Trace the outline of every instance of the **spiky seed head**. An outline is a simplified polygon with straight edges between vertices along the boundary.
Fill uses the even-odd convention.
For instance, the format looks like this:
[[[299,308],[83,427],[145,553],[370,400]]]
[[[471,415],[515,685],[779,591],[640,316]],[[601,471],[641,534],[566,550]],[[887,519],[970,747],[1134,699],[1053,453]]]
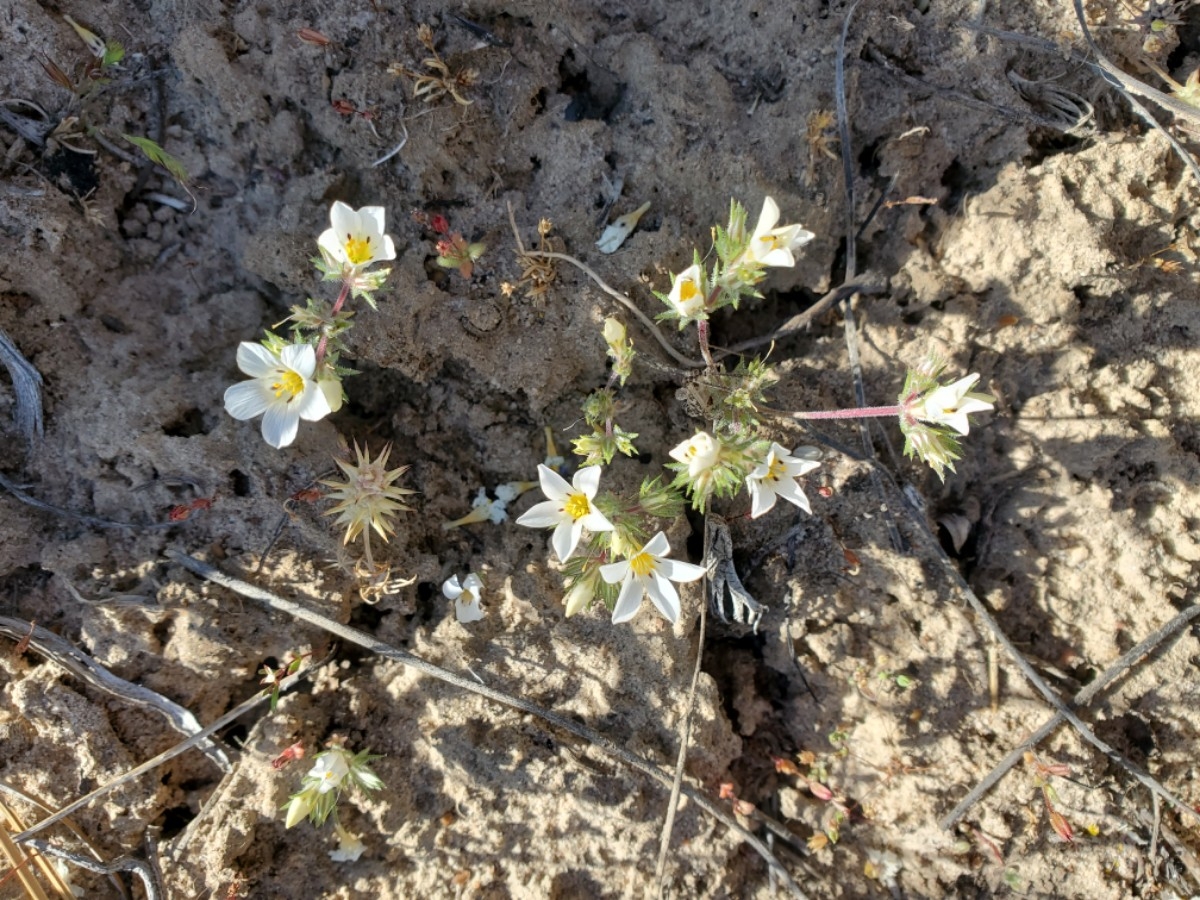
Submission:
[[[390,520],[398,513],[411,509],[401,501],[404,496],[417,493],[394,484],[408,470],[409,465],[387,470],[387,462],[391,447],[390,442],[373,461],[355,442],[354,449],[358,464],[335,460],[345,476],[345,480],[325,480],[320,483],[330,488],[329,497],[339,502],[324,514],[337,516],[337,524],[346,526],[345,544],[358,537],[369,524],[385,541],[395,530]]]

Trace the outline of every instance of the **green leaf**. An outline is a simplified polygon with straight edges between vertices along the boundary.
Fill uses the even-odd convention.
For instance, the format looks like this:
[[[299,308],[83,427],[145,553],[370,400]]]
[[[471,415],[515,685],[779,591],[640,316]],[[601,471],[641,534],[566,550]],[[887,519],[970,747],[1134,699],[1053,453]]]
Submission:
[[[126,53],[125,49],[118,41],[108,41],[105,45],[101,63],[102,68],[115,65],[122,61]]]
[[[186,185],[188,178],[186,170],[180,161],[165,151],[161,146],[151,139],[122,133],[123,138],[140,149],[147,158],[166,169],[181,185]]]

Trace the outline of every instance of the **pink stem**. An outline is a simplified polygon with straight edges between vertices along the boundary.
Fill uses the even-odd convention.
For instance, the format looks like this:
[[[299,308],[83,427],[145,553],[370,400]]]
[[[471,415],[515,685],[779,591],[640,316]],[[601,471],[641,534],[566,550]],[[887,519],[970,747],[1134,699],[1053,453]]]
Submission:
[[[351,287],[351,283],[349,277],[343,281],[340,294],[332,309],[331,318],[337,314],[344,305],[350,293]],[[320,366],[326,350],[328,341],[328,334],[322,334],[316,350],[316,371],[320,371]]]
[[[804,419],[843,419],[898,416],[904,409],[901,405],[856,408],[826,411],[802,412],[792,414],[795,418]]]
[[[709,344],[709,324],[708,320],[701,320],[697,323],[698,329],[698,340],[701,353],[706,363],[707,367],[714,368],[715,364],[710,351]]]

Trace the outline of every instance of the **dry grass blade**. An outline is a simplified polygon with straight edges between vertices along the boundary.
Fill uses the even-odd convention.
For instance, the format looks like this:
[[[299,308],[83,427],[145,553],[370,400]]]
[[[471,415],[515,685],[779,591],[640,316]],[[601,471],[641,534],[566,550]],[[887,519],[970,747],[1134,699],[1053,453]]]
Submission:
[[[43,435],[42,377],[36,369],[21,353],[5,332],[0,328],[0,361],[7,369],[13,384],[15,399],[15,410],[14,419],[18,430],[29,444]]]
[[[55,811],[52,807],[37,797],[12,785],[0,781],[0,793],[3,793],[48,815]],[[102,855],[93,841],[70,820],[62,822],[64,828],[71,833],[80,844],[88,847],[94,859],[103,860]],[[0,812],[5,814],[12,832],[17,833],[25,827],[8,806],[0,802]],[[129,900],[130,894],[122,880],[114,875],[109,875],[109,881],[116,893],[125,900]],[[74,900],[74,895],[69,895],[64,900]],[[53,876],[58,877],[57,869]]]
[[[200,577],[227,588],[246,598],[254,600],[364,648],[384,658],[391,659],[443,682],[536,717],[558,729],[582,739],[604,753],[668,788],[672,787],[672,778],[655,765],[635,755],[599,733],[521,698],[459,676],[406,651],[381,641],[366,633],[344,625],[310,609],[227,575],[206,563],[178,551],[166,550],[165,555]],[[711,800],[706,793],[683,785],[680,792],[707,813],[737,834],[758,853],[795,898],[807,897],[764,842],[743,827],[728,813]]]
[[[27,855],[12,839],[10,832],[20,827],[18,819],[7,805],[0,801],[0,811],[5,819],[4,827],[0,827],[0,848],[11,866],[10,872],[0,873],[0,885],[14,876],[19,882],[26,896],[35,900],[49,900],[32,870],[35,863],[45,871],[48,867],[56,882],[61,882],[55,871],[36,855]]]

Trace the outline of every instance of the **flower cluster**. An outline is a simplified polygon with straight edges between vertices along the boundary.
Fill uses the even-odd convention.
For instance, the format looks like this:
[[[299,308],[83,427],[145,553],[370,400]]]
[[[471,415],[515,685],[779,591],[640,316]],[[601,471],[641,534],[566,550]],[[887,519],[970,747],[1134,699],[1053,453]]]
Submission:
[[[341,295],[331,306],[309,298],[305,306],[292,308],[293,333],[291,342],[269,331],[260,344],[242,342],[237,351],[237,367],[250,378],[227,389],[224,395],[225,410],[238,421],[262,417],[262,438],[277,450],[290,445],[296,437],[300,420],[317,421],[337,411],[343,403],[342,377],[352,372],[337,363],[342,350],[340,336],[349,326],[349,312],[342,310],[349,296],[363,297],[374,307],[373,292],[382,286],[389,270],[368,268],[379,262],[396,258],[393,240],[384,233],[385,217],[383,207],[367,207],[356,211],[340,201],[334,203],[330,211],[331,227],[318,237],[319,259],[313,261],[326,280],[341,280]]]
[[[731,204],[728,228],[715,228],[714,247],[718,260],[710,272],[697,251],[693,257],[693,264],[673,277],[671,289],[667,295],[659,295],[668,308],[659,318],[678,320],[680,330],[690,323],[706,321],[713,312],[725,306],[737,307],[741,298],[758,295],[754,287],[765,278],[768,267],[791,267],[795,265],[798,251],[813,239],[814,235],[797,224],[779,226],[780,210],[774,199],[768,196],[765,200],[753,233],[746,234],[746,210],[734,200]]]
[[[336,744],[315,756],[314,765],[302,779],[300,790],[291,796],[287,808],[285,827],[290,828],[306,818],[319,827],[333,813],[336,821],[336,805],[342,792],[347,786],[366,791],[372,791],[383,787],[383,782],[370,767],[370,763],[379,757],[366,751],[355,754]]]
[[[943,385],[937,381],[947,365],[940,357],[933,355],[909,372],[899,399],[899,416],[901,430],[905,437],[905,456],[915,456],[929,464],[940,478],[944,479],[944,469],[955,471],[953,462],[962,456],[959,438],[969,433],[968,415],[992,410],[996,397],[971,390],[981,376],[973,373],[951,384]]]

